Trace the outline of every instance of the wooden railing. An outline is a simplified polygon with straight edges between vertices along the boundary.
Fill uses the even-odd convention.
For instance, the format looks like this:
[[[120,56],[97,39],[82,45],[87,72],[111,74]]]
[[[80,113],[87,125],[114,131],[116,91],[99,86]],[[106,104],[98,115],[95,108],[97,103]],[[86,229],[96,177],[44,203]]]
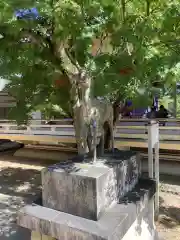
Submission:
[[[18,126],[15,122],[8,122],[8,120],[0,121],[0,138],[8,138],[13,140],[22,141],[48,142],[53,142],[57,143],[61,142],[66,143],[75,143],[74,130],[71,119],[53,120],[57,123],[54,125],[50,125],[44,124],[46,120],[42,120],[35,122],[38,124],[30,125],[22,125]],[[148,119],[121,119],[118,124],[115,131],[116,146],[147,147],[147,141],[148,137],[147,132],[147,127]],[[169,149],[180,150],[180,119],[160,119],[160,148]],[[165,126],[162,126],[162,123],[165,123]]]

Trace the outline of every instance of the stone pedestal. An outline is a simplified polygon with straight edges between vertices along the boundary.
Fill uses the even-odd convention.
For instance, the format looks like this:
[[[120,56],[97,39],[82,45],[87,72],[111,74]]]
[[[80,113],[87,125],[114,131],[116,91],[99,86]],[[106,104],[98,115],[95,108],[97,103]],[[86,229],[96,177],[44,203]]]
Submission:
[[[62,163],[50,167],[42,171],[42,190],[43,206],[53,209],[61,211],[93,220],[98,220],[100,215],[114,203],[117,203],[120,198],[122,197],[130,190],[134,187],[138,180],[140,170],[139,167],[139,158],[137,154],[129,151],[125,152],[117,151],[114,155],[107,153],[102,159],[98,159],[97,163],[76,163],[70,162],[63,165]]]
[[[62,212],[44,207],[35,203],[32,205],[28,205],[21,209],[18,215],[18,224],[31,230],[34,232],[40,233],[42,237],[48,236],[58,240],[65,239],[63,240],[76,239],[81,240],[85,239],[94,240],[125,240],[130,239],[129,236],[133,239],[140,240],[138,239],[147,240],[156,240],[155,236],[156,234],[153,222],[149,212],[150,206],[150,202],[155,192],[155,182],[152,180],[141,179],[134,189],[122,199],[120,203],[113,206],[103,213],[101,217],[98,221],[94,221]],[[141,235],[146,231],[146,236]],[[42,240],[40,238],[36,240]]]
[[[156,187],[154,180],[140,178],[140,167],[139,158],[136,153],[128,151],[116,151],[114,155],[108,153],[95,164],[91,163],[77,163],[70,161],[67,163],[50,166],[42,171],[42,181],[43,185],[42,192],[42,198],[32,204],[21,209],[18,215],[18,225],[32,230],[32,240],[51,240],[60,239],[68,240],[72,239],[81,240],[122,240],[131,239],[155,240],[155,231],[153,215],[151,216],[148,209],[152,209],[152,202]]]

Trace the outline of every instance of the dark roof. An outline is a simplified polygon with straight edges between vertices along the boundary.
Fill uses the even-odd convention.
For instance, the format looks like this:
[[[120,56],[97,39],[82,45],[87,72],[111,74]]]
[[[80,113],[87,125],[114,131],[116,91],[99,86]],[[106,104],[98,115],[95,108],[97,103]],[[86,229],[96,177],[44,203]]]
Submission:
[[[0,107],[10,107],[16,103],[16,99],[7,92],[9,91],[3,91],[5,90],[1,91],[0,92]]]

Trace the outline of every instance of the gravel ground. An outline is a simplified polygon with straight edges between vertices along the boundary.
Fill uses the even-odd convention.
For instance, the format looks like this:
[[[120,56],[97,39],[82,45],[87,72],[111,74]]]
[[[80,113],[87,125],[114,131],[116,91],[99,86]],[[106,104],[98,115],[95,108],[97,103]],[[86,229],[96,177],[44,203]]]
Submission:
[[[23,161],[8,155],[1,154],[0,157],[0,240],[30,240],[30,233],[28,230],[21,228],[16,225],[16,214],[19,208],[20,208],[26,204],[33,201],[35,195],[41,191],[40,183],[41,183],[40,175],[40,171],[43,167],[42,163],[33,162],[23,160]]]
[[[41,191],[41,184],[40,171],[45,165],[44,163],[34,159],[32,160],[25,160],[21,158],[16,158],[8,154],[0,154],[0,240],[30,240],[30,233],[28,230],[17,227],[16,222],[16,214],[19,208],[28,203],[33,201],[35,195]],[[180,178],[171,177],[165,176],[161,176],[160,195],[160,210],[159,221],[155,224],[157,224],[157,228],[160,235],[164,240],[180,240]]]
[[[160,193],[160,208],[159,221],[155,224],[157,224],[157,228],[160,235],[164,240],[180,240],[180,178],[176,177],[168,176],[161,176]]]

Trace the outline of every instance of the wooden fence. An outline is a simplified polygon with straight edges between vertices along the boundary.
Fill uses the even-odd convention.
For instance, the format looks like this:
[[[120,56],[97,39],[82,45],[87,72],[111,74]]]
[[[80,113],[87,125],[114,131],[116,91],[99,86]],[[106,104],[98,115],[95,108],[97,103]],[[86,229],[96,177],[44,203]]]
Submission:
[[[18,141],[28,141],[44,143],[55,143],[53,144],[62,143],[75,143],[74,130],[71,119],[64,119],[62,120],[58,120],[50,121],[57,123],[52,125],[45,124],[45,120],[36,121],[36,124],[22,125],[18,126],[15,121],[1,120],[0,123],[0,139],[10,139]],[[118,124],[115,130],[115,136],[116,144],[115,142],[116,147],[126,146],[133,147],[143,148],[147,148],[148,143],[147,124],[149,120],[147,119],[121,119]],[[160,122],[160,149],[180,150],[180,119],[161,119]],[[164,122],[166,126],[162,126]]]

